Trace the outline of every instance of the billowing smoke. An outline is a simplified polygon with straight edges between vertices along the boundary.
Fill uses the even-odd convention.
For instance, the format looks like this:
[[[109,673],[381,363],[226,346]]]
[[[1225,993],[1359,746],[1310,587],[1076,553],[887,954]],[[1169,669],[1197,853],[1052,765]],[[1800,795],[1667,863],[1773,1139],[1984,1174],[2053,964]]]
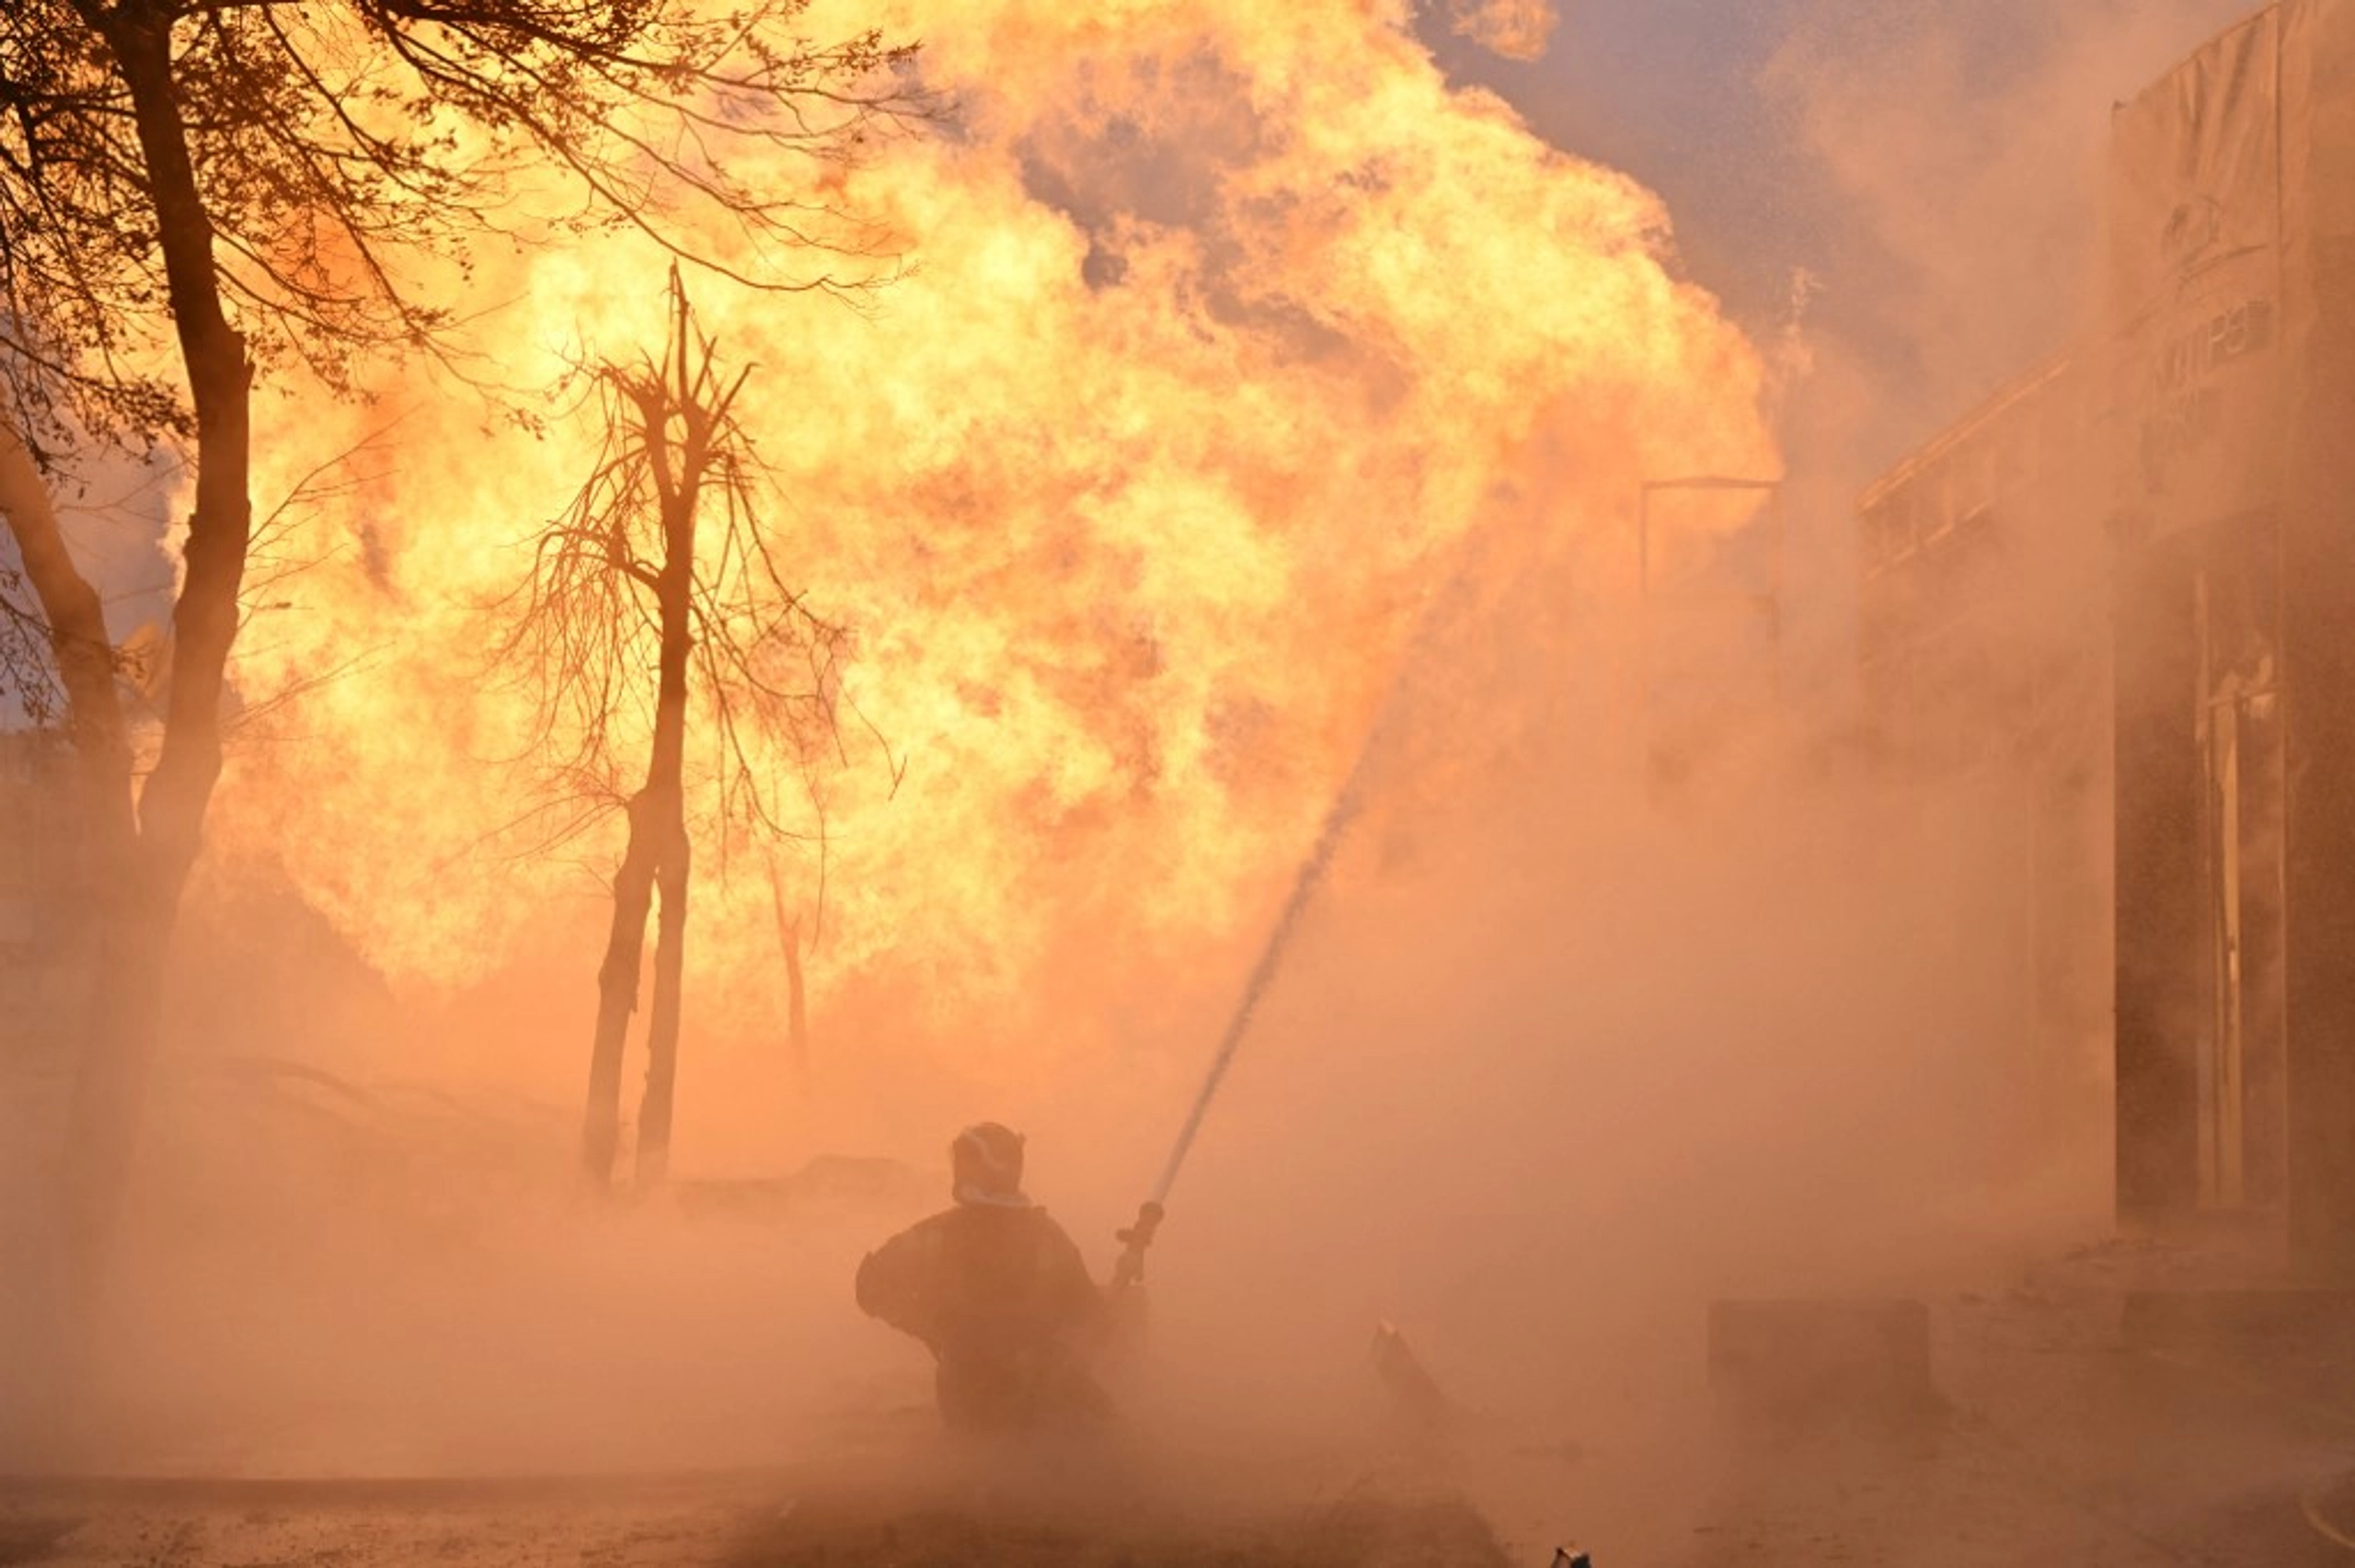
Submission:
[[[1829,183],[1839,217],[1839,265],[1814,311],[1838,360],[1860,360],[1873,391],[1852,411],[1869,421],[1870,463],[1880,464],[2068,344],[2096,296],[2102,234],[2101,182],[2112,105],[2132,96],[2174,61],[2250,9],[2239,0],[2116,0],[2059,8],[2022,3],[1949,3],[1893,8],[1850,0],[1821,0],[1796,8],[1794,26],[1764,71],[1763,89],[1796,120],[1811,175]]]
[[[1535,61],[1544,55],[1558,21],[1552,0],[1449,0],[1446,9],[1452,30],[1511,60]]]

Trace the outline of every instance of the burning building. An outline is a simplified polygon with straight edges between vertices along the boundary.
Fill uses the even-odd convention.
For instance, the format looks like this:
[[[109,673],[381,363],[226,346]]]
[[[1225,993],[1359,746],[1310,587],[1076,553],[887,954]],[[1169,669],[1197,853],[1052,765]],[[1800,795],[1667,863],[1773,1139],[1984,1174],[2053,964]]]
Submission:
[[[2355,560],[2347,538],[2355,391],[2355,0],[2281,0],[2216,38],[2115,113],[2107,188],[2110,234],[2099,311],[2075,348],[1909,458],[1866,494],[1861,514],[1863,684],[1884,738],[1905,761],[2002,782],[2022,848],[2010,876],[2011,910],[2033,953],[2021,1014],[2040,1054],[2085,1048],[2084,974],[2107,968],[2115,1072],[2117,1205],[2127,1224],[2164,1224],[2207,1213],[2285,1217],[2292,1261],[2308,1274],[2355,1272],[2355,974],[2345,959],[2355,920]]]

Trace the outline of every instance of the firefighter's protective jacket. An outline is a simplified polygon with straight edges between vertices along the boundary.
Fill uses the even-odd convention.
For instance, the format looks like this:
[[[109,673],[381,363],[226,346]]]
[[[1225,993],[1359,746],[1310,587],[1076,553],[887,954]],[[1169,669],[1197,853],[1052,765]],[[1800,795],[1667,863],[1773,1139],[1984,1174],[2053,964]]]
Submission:
[[[855,1293],[862,1310],[926,1343],[937,1361],[936,1385],[942,1414],[953,1427],[1013,1428],[1059,1425],[1100,1414],[1104,1398],[1082,1366],[1083,1351],[1102,1330],[1106,1306],[1076,1245],[1042,1208],[963,1202],[905,1230],[866,1257],[857,1272]]]

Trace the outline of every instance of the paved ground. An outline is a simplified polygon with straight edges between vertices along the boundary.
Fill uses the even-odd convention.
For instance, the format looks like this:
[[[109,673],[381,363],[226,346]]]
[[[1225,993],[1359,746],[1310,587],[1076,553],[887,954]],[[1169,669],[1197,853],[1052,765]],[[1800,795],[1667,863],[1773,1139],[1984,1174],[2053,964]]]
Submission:
[[[2171,1568],[2182,1564],[2319,1568],[2355,1562],[2305,1516],[2354,1513],[2355,1407],[2326,1384],[2192,1357],[2152,1358],[2122,1348],[2118,1322],[2124,1291],[2155,1282],[2197,1285],[2231,1275],[2212,1258],[2160,1248],[2092,1248],[2027,1273],[2009,1289],[1931,1302],[1936,1404],[1903,1421],[1827,1413],[1770,1425],[1713,1414],[1695,1386],[1657,1395],[1638,1380],[1626,1408],[1576,1434],[1479,1423],[1427,1449],[1387,1446],[1197,1470],[1134,1456],[1116,1473],[1080,1475],[1063,1459],[1031,1459],[1018,1475],[957,1463],[905,1435],[853,1459],[743,1473],[612,1481],[391,1485],[0,1483],[0,1568],[14,1564],[347,1568],[532,1564],[557,1568],[901,1568],[1006,1562],[1021,1568],[1249,1568],[1259,1563],[1405,1568],[1545,1568],[1557,1540],[1591,1548],[1598,1568],[1745,1568],[1785,1562],[1907,1568]]]
[[[426,1562],[461,1568],[524,1563],[557,1568],[1508,1568],[1513,1562],[1485,1520],[1461,1498],[1441,1495],[1325,1497],[1285,1505],[1186,1505],[1160,1494],[1097,1495],[1081,1501],[1066,1489],[940,1484],[838,1484],[816,1496],[794,1496],[793,1478],[702,1478],[662,1483],[476,1488],[58,1487],[22,1490],[0,1506],[0,1564],[164,1568],[362,1568]]]
[[[370,1568],[424,1563],[466,1568],[530,1563],[537,1568],[677,1568],[720,1563],[764,1515],[764,1500],[753,1494],[567,1496],[315,1498],[155,1494],[97,1495],[66,1492],[0,1504],[0,1563],[80,1568]]]

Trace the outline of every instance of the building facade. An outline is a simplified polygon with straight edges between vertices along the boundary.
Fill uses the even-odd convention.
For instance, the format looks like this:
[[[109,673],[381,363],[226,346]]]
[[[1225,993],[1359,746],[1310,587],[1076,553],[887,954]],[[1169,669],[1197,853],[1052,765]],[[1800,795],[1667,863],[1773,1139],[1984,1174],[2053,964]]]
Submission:
[[[2093,792],[2074,830],[2107,854],[2119,1214],[2130,1225],[2166,1224],[2209,1212],[2283,1218],[2293,1265],[2316,1276],[2355,1276],[2355,0],[2281,0],[2226,31],[2115,113],[2107,195],[2111,230],[2101,311],[2074,350],[1912,457],[1866,496],[1859,519],[1865,689],[1893,753],[1931,765],[2015,767],[2057,808],[2074,787]],[[2053,880],[2048,854],[2022,876],[2023,903],[2084,928],[2092,905]],[[2077,928],[2054,945],[2082,952],[2099,938]],[[2071,813],[2053,818],[2063,864]]]
[[[2066,358],[2036,369],[1903,462],[1867,490],[1859,506],[1859,685],[1881,764],[1899,780],[1921,782],[1920,809],[1933,813],[1957,850],[1949,881],[1953,980],[2005,1024],[1991,1047],[2011,1059],[1993,1063],[2016,1107],[2012,1148],[1990,1152],[2027,1162],[2107,1112],[2110,1042],[2108,647],[2103,633],[2104,551],[2089,528],[2092,470],[2082,459],[2095,417],[2081,364]]]

